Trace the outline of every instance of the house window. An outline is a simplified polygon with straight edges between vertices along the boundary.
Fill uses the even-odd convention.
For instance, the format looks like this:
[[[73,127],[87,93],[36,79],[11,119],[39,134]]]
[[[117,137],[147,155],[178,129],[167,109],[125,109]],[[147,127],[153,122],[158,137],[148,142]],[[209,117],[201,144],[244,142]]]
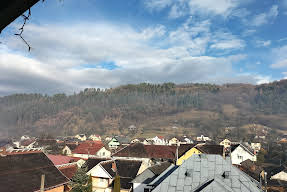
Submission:
[[[103,152],[102,155],[105,156],[105,152]]]
[[[238,159],[241,159],[242,161],[243,157],[243,156],[238,155]]]

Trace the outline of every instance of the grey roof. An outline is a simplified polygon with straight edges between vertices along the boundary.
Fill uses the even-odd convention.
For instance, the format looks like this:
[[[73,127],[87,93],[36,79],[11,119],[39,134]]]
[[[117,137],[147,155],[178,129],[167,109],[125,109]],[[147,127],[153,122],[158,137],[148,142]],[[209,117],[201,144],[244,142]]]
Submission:
[[[259,186],[259,183],[231,164],[230,158],[224,159],[221,155],[205,154],[201,154],[197,155],[195,154],[188,159],[177,169],[176,169],[153,190],[155,192],[171,192],[180,191],[184,192],[191,191],[198,192],[196,191],[213,192],[222,192],[226,191],[231,192],[243,192],[256,192],[262,191]]]
[[[150,183],[156,178],[163,172],[172,164],[168,162],[162,162],[162,163],[154,165],[155,166],[150,167],[145,170],[135,178],[132,182],[135,183],[141,183],[148,184]]]
[[[113,137],[121,144],[129,144],[130,143],[130,139],[126,137],[118,136]]]

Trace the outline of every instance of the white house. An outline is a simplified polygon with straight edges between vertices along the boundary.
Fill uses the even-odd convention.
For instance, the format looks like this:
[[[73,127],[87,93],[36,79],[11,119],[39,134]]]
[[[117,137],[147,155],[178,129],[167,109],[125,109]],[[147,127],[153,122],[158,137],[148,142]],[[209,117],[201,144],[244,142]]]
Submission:
[[[248,159],[250,159],[252,161],[256,161],[257,159],[255,153],[242,144],[238,144],[236,145],[232,145],[231,148],[231,158],[232,164],[239,165],[244,161]]]
[[[210,138],[203,135],[200,136],[195,139],[198,141],[202,141],[206,142],[207,141],[211,141],[211,139]]]
[[[99,135],[92,134],[94,135],[90,135],[89,138],[90,139],[94,141],[101,141],[101,136]]]
[[[103,144],[101,142],[97,142],[91,141],[90,142],[86,142],[82,143],[78,146],[77,146],[75,150],[73,150],[72,155],[74,157],[78,157],[87,159],[90,157],[109,157],[111,156],[111,152],[105,148]]]
[[[132,187],[131,181],[137,176],[140,169],[142,163],[141,161],[125,160],[106,160],[108,161],[103,161],[99,163],[93,168],[89,171],[88,170],[87,175],[90,175],[92,178],[92,187],[93,191],[105,192],[110,191],[111,191],[111,185],[117,173],[120,176],[121,180],[121,191],[130,191]]]
[[[72,154],[72,151],[79,145],[75,144],[66,144],[64,148],[62,150],[62,154],[69,156],[73,155]]]
[[[155,136],[154,138],[150,138],[146,140],[149,141],[153,141],[151,142],[155,145],[167,145],[168,142],[165,140],[163,136]]]
[[[261,143],[251,143],[251,147],[257,154],[261,149]]]
[[[146,145],[148,144],[152,144],[149,142],[144,138],[136,138],[130,141],[132,142],[129,143],[133,144],[131,143],[142,143]]]
[[[225,150],[227,148],[230,148],[231,144],[231,141],[227,139],[224,139],[224,140],[220,142],[220,145],[224,146]]]

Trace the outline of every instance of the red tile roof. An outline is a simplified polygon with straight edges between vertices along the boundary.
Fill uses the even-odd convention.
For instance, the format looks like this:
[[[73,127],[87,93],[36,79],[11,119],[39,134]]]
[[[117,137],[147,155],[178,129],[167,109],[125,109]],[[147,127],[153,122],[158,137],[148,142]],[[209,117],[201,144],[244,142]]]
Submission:
[[[94,155],[103,147],[104,147],[103,143],[99,141],[87,141],[83,143],[82,142],[79,146],[78,145],[74,151],[73,149],[73,153],[76,154],[85,154]]]
[[[70,165],[58,167],[58,168],[66,177],[70,179],[74,176],[77,171],[78,168],[76,164],[72,164]]]
[[[129,157],[148,158],[156,158],[171,159],[175,159],[176,157],[176,146],[155,145],[145,145],[141,143],[133,143],[119,151],[114,154],[113,155],[113,156],[120,157]]]
[[[73,158],[68,156],[58,155],[53,155],[49,154],[47,155],[49,159],[53,162],[54,165],[61,165],[70,163]]]

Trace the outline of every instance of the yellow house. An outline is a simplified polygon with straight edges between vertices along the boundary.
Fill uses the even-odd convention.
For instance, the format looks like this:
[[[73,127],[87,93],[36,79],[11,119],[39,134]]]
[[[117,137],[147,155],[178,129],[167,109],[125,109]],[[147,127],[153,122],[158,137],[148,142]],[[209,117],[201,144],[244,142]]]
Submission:
[[[194,147],[190,149],[182,155],[181,155],[177,161],[176,165],[181,165],[184,161],[185,160],[189,158],[194,154],[203,154],[201,153],[208,154],[218,154],[222,156],[224,156],[224,150],[223,146],[219,145],[214,145],[202,144],[198,144],[194,146]]]
[[[176,164],[179,165],[181,165],[184,161],[185,160],[189,158],[194,154],[200,154],[202,153],[198,148],[197,149],[195,145],[194,147],[189,150],[183,155],[178,159]]]

